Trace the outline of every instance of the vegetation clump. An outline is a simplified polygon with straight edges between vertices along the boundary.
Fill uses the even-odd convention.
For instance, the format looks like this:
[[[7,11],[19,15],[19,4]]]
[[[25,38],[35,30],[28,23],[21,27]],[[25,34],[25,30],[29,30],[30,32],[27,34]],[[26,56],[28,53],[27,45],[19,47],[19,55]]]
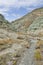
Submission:
[[[35,56],[34,54],[35,59],[39,61],[40,59],[41,61],[41,56],[42,58],[40,51],[40,49],[36,49],[35,52]]]

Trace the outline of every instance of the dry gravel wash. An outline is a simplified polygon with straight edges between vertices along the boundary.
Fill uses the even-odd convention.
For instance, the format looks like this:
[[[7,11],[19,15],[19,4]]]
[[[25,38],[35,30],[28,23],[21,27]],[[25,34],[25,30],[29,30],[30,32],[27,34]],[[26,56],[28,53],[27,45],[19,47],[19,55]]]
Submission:
[[[22,59],[19,65],[34,65],[33,60],[34,56],[33,58],[34,54],[34,51],[36,47],[37,40],[32,40],[32,44],[30,48],[31,49],[29,49],[24,53],[24,57],[22,57]]]

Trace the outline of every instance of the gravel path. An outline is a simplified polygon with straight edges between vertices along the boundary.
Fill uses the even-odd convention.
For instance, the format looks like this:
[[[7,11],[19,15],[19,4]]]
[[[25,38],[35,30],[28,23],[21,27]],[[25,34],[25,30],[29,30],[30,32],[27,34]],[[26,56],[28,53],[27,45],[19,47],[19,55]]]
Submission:
[[[33,62],[34,51],[35,49],[37,40],[32,40],[32,44],[30,48],[31,49],[29,49],[25,52],[24,56],[21,61],[19,65],[34,65]]]

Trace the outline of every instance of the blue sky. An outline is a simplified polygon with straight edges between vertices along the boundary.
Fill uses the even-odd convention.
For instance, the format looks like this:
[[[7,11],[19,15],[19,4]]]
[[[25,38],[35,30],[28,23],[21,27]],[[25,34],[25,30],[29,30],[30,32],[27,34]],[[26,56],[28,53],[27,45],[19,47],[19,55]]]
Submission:
[[[0,0],[0,14],[3,14],[7,20],[12,21],[17,19],[23,16],[29,12],[30,12],[35,9],[38,8],[43,7],[43,0]]]

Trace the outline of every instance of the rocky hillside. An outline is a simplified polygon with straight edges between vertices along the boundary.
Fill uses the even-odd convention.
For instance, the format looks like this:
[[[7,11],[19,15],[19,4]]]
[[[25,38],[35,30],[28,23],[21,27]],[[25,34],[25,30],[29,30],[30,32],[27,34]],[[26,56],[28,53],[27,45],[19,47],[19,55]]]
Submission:
[[[30,32],[34,35],[35,34],[36,35],[43,36],[43,16],[40,16],[36,18],[30,26],[29,28],[28,26],[28,30],[27,33]]]
[[[7,28],[9,26],[9,22],[6,20],[2,14],[0,14],[0,28]]]
[[[41,29],[39,30],[43,29],[43,16],[40,16],[36,18],[30,26],[29,29],[31,31],[35,31]]]
[[[0,14],[0,28],[4,28],[10,30],[17,32],[27,32],[29,28],[29,27],[37,18],[38,17],[42,17],[43,15],[43,8],[40,8],[36,9],[26,15],[21,18],[11,22],[10,24],[7,20],[6,20],[2,14]]]
[[[27,31],[29,27],[34,21],[36,18],[41,16],[42,18],[43,14],[43,8],[38,8],[40,9],[36,9],[26,15],[19,19],[14,21],[10,24],[12,24],[12,30],[14,30],[18,32],[21,32],[19,31],[23,32],[27,32]]]

